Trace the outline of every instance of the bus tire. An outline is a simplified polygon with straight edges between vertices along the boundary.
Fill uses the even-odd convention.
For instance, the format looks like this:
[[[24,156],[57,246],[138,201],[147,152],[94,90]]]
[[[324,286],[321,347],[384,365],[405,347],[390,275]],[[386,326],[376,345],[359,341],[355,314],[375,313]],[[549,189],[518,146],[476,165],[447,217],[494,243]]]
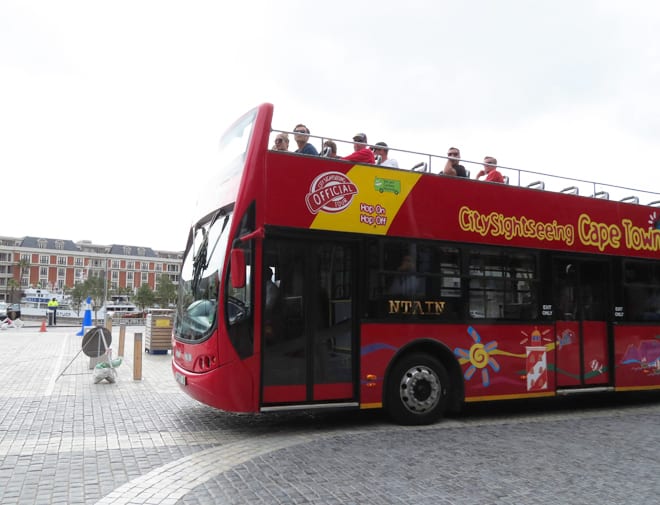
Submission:
[[[442,417],[447,407],[450,386],[448,374],[442,363],[435,357],[420,353],[414,353],[402,357],[393,367],[388,377],[385,406],[387,412],[394,422],[405,425],[421,425],[433,423]]]

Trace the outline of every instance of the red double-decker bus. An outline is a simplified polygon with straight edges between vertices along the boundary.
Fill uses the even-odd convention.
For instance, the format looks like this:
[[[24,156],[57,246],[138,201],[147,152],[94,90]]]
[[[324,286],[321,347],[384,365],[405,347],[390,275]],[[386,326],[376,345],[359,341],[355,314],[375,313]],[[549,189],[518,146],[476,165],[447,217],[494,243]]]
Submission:
[[[358,164],[341,159],[270,150],[272,105],[265,103],[237,120],[221,140],[222,165],[214,182],[205,186],[187,243],[180,280],[173,341],[173,374],[183,390],[200,402],[226,411],[251,412],[328,408],[385,409],[397,423],[427,424],[469,402],[533,398],[586,392],[660,389],[660,214],[656,206],[641,204],[634,196],[621,201],[606,198],[597,185],[590,197],[543,189],[542,179],[526,186],[521,179],[537,174],[501,169],[518,183],[499,184],[434,174],[431,166],[444,158],[419,154],[423,171]]]

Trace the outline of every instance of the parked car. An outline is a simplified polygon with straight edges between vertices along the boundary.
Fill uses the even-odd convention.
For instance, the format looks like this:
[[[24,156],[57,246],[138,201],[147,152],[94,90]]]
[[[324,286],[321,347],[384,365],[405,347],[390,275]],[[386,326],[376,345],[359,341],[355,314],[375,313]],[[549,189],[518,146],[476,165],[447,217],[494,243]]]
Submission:
[[[20,303],[14,303],[12,304],[4,302],[0,302],[0,320],[5,320],[8,316],[12,321],[21,317]]]

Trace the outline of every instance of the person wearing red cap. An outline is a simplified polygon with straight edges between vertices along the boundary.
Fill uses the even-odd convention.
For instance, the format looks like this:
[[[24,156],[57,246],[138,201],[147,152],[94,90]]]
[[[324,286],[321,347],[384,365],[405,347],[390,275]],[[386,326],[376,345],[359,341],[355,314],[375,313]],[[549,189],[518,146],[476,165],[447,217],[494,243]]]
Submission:
[[[363,133],[359,133],[353,136],[353,144],[354,152],[342,159],[364,163],[375,164],[375,158],[372,150],[367,146],[367,135]]]

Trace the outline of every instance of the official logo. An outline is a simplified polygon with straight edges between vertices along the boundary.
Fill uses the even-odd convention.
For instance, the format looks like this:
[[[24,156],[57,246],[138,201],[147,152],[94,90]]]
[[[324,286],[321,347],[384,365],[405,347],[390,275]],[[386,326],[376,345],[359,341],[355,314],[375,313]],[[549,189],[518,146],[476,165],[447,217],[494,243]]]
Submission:
[[[354,197],[358,192],[357,186],[345,175],[340,172],[326,172],[316,177],[312,182],[308,193],[305,198],[306,204],[309,210],[312,214],[316,214],[320,211],[331,213],[339,213],[349,207]]]

